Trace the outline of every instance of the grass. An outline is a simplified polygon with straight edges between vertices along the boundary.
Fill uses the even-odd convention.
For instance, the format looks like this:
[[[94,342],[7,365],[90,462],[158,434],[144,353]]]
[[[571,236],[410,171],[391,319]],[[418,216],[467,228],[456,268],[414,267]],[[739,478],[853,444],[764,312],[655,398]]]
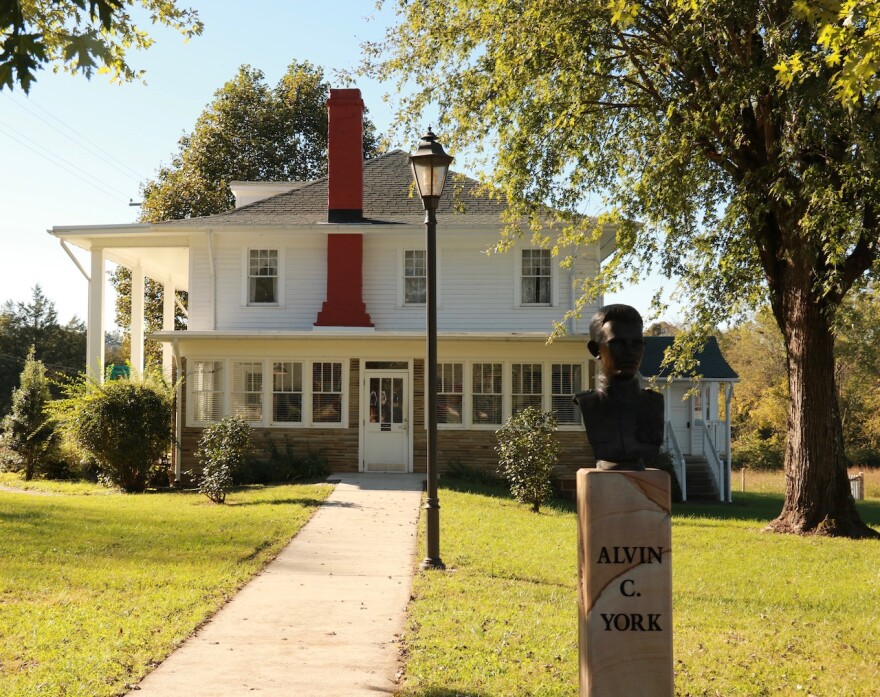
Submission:
[[[100,697],[120,694],[163,659],[275,555],[302,526],[330,491],[327,485],[296,485],[246,488],[231,493],[225,506],[212,505],[204,496],[194,493],[85,496],[96,491],[55,483],[53,495],[44,496],[0,491],[0,693],[5,697],[52,695]]]
[[[760,531],[781,509],[782,495],[777,492],[735,494],[734,505],[676,505],[673,517],[673,588],[676,695],[720,695],[725,697],[771,695],[874,696],[880,683],[880,613],[880,546],[879,542],[776,536]],[[406,640],[407,659],[402,694],[434,697],[516,695],[575,695],[578,681],[575,512],[572,504],[559,501],[536,516],[510,499],[502,489],[450,482],[441,492],[441,554],[450,571],[419,573],[415,579]],[[859,509],[870,524],[880,526],[880,500],[860,502]]]
[[[25,482],[20,473],[0,471],[0,487],[43,493],[83,494],[82,495],[119,493],[117,490],[111,489],[97,483],[86,481],[68,481],[37,479]]]
[[[785,485],[784,473],[780,471],[747,470],[745,472],[745,491],[761,493],[784,493]],[[880,469],[860,468],[853,468],[849,470],[850,477],[861,472],[864,476],[864,494],[867,499],[880,499]],[[732,471],[732,484],[733,492],[743,492],[743,475],[741,471]]]

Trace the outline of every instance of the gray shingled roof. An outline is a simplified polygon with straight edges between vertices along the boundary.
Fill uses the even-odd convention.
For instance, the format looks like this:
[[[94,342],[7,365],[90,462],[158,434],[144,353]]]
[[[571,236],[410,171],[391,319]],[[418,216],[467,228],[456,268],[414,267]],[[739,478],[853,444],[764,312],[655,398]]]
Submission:
[[[421,201],[411,189],[413,180],[406,151],[396,150],[364,162],[364,193],[363,208],[364,218],[371,223],[420,224],[424,222],[424,209]],[[227,226],[293,225],[327,223],[328,181],[326,176],[291,190],[221,214],[168,222],[176,226],[182,224],[197,225]],[[455,224],[456,220],[465,221],[459,209],[463,208],[468,223],[498,225],[504,206],[502,202],[474,195],[475,180],[451,173],[437,212],[446,224]]]
[[[715,337],[709,337],[702,351],[697,354],[698,367],[696,371],[686,376],[675,375],[678,377],[694,377],[697,373],[706,379],[727,380],[737,379],[738,375],[725,360]],[[641,375],[645,377],[667,377],[670,373],[669,368],[660,369],[666,348],[672,345],[674,338],[665,336],[660,337],[645,337],[645,349],[640,370]]]

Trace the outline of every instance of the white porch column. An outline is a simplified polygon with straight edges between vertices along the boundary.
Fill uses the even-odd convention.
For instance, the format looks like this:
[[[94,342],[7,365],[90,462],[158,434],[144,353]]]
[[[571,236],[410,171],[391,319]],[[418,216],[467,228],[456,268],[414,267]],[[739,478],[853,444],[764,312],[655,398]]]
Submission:
[[[130,361],[132,370],[140,375],[144,369],[144,291],[145,279],[143,269],[139,266],[131,269],[131,302],[130,325]]]
[[[731,406],[733,394],[733,383],[727,383],[725,387],[725,405],[726,455],[727,484],[726,501],[732,503],[731,467],[732,463],[732,447],[731,442],[732,438],[731,427],[732,422],[731,413]]]
[[[172,282],[169,280],[163,284],[163,304],[162,327],[163,331],[174,331],[175,304],[175,288]],[[170,383],[172,377],[173,369],[173,348],[170,341],[162,344],[162,365],[163,374]]]
[[[98,248],[92,248],[88,300],[87,341],[87,374],[99,382],[103,382],[104,375],[105,334],[104,315],[104,293],[106,253],[104,249]]]

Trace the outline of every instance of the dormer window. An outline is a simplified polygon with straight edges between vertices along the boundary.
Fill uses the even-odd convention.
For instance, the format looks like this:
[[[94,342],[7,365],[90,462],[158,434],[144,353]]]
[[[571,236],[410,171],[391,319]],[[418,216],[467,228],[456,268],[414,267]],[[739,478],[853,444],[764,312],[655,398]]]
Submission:
[[[277,305],[279,301],[278,285],[279,279],[279,261],[277,249],[250,249],[248,257],[248,305],[261,305],[268,304]]]

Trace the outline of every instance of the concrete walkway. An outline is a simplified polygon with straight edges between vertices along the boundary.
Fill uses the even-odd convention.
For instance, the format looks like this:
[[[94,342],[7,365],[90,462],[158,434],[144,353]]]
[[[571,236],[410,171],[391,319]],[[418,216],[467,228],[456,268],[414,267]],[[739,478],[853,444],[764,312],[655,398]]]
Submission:
[[[201,629],[129,693],[138,697],[297,696],[303,695],[340,696],[394,694],[404,616],[410,592],[416,543],[416,527],[424,475],[368,474],[342,474],[330,478],[340,482],[324,504],[288,546]]]

